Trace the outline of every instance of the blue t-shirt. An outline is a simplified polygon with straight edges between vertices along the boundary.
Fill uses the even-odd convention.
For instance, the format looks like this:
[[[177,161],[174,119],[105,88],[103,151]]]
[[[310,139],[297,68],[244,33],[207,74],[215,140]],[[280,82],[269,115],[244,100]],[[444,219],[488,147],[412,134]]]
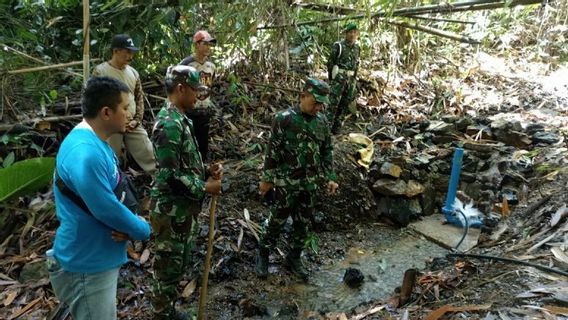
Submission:
[[[99,138],[89,125],[84,120],[72,130],[64,140],[58,152],[56,159],[56,165],[57,171],[64,183],[85,202],[92,215],[84,211],[71,200],[60,192],[58,188],[54,185],[56,212],[60,225],[57,229],[53,248],[55,256],[65,271],[81,273],[93,273],[102,272],[119,267],[127,261],[126,250],[127,241],[115,242],[111,237],[111,232],[115,230],[125,233],[136,240],[144,240],[149,238],[151,230],[148,223],[135,215],[117,199],[113,191],[118,182],[119,176],[116,157],[108,143]]]

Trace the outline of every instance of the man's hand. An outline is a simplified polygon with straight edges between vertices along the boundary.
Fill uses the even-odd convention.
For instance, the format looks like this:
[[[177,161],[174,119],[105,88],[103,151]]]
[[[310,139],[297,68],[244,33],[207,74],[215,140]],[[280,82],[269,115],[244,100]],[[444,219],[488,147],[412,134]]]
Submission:
[[[216,180],[221,180],[223,175],[223,167],[221,163],[214,163],[216,164],[212,164],[209,168],[209,172],[212,178]]]
[[[269,182],[260,182],[259,187],[259,194],[263,197],[265,196],[267,192],[268,192],[274,188],[274,184]]]
[[[209,177],[207,181],[206,180],[205,191],[206,192],[210,194],[217,195],[221,194],[221,187],[222,187],[220,179],[214,179],[213,177]]]
[[[332,181],[329,181],[327,185],[327,189],[328,193],[332,195],[335,194],[339,186],[336,182]]]
[[[127,125],[126,131],[131,131],[136,128],[139,124],[140,123],[136,120],[131,120]]]
[[[121,242],[125,241],[132,240],[130,236],[127,234],[114,230],[113,230],[111,234],[112,239],[116,242]]]

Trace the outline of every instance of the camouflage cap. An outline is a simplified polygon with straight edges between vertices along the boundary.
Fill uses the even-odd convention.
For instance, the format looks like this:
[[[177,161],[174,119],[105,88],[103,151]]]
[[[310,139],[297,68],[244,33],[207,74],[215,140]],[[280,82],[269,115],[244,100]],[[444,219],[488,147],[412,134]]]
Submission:
[[[357,24],[356,24],[352,22],[348,23],[344,26],[344,32],[348,32],[352,30],[358,30],[358,28]]]
[[[328,84],[321,80],[315,78],[309,77],[306,81],[304,86],[304,90],[312,94],[317,102],[326,104],[330,103],[328,96],[330,92],[330,88]]]
[[[166,73],[165,80],[167,81],[171,81],[175,84],[179,83],[187,85],[197,90],[207,90],[208,87],[200,83],[200,74],[198,70],[193,67],[184,65],[177,65],[175,66],[169,66]]]

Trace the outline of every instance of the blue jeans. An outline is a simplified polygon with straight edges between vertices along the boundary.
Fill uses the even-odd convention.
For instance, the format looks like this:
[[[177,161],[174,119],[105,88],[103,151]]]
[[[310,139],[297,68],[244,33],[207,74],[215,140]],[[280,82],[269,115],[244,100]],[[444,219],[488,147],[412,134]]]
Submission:
[[[117,320],[116,298],[118,274],[119,268],[103,272],[90,274],[69,272],[64,271],[50,249],[47,253],[47,263],[50,281],[56,295],[60,302],[69,306],[71,314],[74,320]]]

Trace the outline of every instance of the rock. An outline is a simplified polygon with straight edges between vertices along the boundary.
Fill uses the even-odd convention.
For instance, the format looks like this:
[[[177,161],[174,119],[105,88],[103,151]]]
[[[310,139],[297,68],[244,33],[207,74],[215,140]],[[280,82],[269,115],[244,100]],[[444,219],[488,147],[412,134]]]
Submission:
[[[412,128],[409,128],[402,130],[402,135],[406,137],[413,137],[421,133],[420,132],[420,131],[416,129]]]
[[[378,209],[379,213],[387,217],[396,223],[403,227],[407,226],[412,218],[416,218],[422,214],[422,209],[419,201],[417,198],[413,199],[409,199],[404,197],[382,197],[379,202]]]
[[[436,209],[436,192],[431,183],[426,183],[425,185],[425,189],[421,196],[420,197],[420,204],[422,208],[423,212],[421,213],[424,215],[431,215],[435,213]]]
[[[479,134],[480,130],[481,132],[481,139],[487,140],[491,140],[493,137],[492,132],[490,127],[483,125],[471,125],[466,128],[466,134],[471,137],[474,137]]]
[[[519,191],[516,189],[512,187],[505,187],[501,190],[500,197],[500,201],[504,200],[502,199],[507,199],[508,204],[511,205],[515,205],[519,203],[518,197]]]
[[[267,307],[263,305],[260,305],[256,302],[250,299],[244,299],[239,302],[240,309],[241,307],[243,317],[249,317],[262,316],[269,315]]]
[[[560,138],[555,134],[551,132],[536,132],[532,137],[534,142],[537,143],[552,144],[556,143],[560,141]]]
[[[44,261],[36,261],[34,262],[25,264],[20,273],[18,280],[20,283],[37,282],[40,280],[48,278],[48,274],[47,267]]]
[[[380,173],[384,175],[393,177],[395,178],[399,178],[402,171],[401,167],[398,166],[388,162],[384,162],[380,169]]]
[[[463,191],[469,196],[474,199],[478,199],[480,198],[482,189],[481,184],[474,182],[472,183],[463,183],[462,186]]]
[[[532,143],[532,141],[527,134],[518,131],[510,130],[498,130],[494,132],[496,140],[500,141],[508,145],[516,147],[521,149],[525,149],[529,147]]]
[[[456,122],[457,118],[457,117],[453,115],[447,114],[448,115],[443,115],[442,117],[442,121],[443,121],[447,123],[452,123]]]
[[[361,286],[364,282],[364,276],[362,272],[358,269],[354,268],[348,268],[345,272],[343,279],[343,282],[348,286],[352,288],[357,288]]]
[[[466,131],[469,126],[473,125],[473,121],[470,118],[462,117],[455,122],[455,126],[456,130],[462,132]]]
[[[409,180],[406,187],[405,195],[410,198],[411,198],[423,193],[425,189],[423,185],[418,182],[414,180]]]
[[[444,122],[445,121],[431,121],[426,131],[436,133],[438,134],[449,133],[452,131],[452,124]]]
[[[525,130],[526,133],[530,135],[534,135],[536,133],[545,131],[545,127],[543,124],[535,123],[530,123],[532,124],[528,124]]]
[[[433,137],[432,140],[435,144],[445,144],[450,143],[455,141],[459,141],[458,136],[454,135],[437,135]]]
[[[406,192],[407,186],[406,182],[400,179],[396,180],[388,179],[380,179],[375,182],[372,188],[376,193],[389,196],[394,195],[404,195]]]

